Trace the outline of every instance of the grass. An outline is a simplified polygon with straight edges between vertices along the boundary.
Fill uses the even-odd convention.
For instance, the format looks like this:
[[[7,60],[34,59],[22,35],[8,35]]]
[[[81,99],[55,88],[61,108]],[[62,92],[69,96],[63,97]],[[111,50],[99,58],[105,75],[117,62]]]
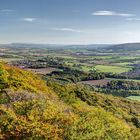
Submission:
[[[92,56],[93,59],[102,59],[103,60],[112,59],[112,56],[108,55],[106,56]],[[90,56],[89,58],[91,58]]]
[[[114,80],[118,80],[125,81],[129,81],[140,82],[140,80],[130,79],[123,79],[111,78],[107,78],[105,79]]]
[[[115,66],[105,65],[96,65],[95,68],[96,69],[100,71],[101,72],[106,72],[117,73],[121,73],[126,72],[132,69],[128,67]]]
[[[22,60],[22,58],[0,58],[0,62],[5,61],[3,62],[8,62],[15,61]]]
[[[122,62],[120,63],[114,63],[120,66],[127,66],[134,63],[129,62]]]
[[[122,56],[115,59],[119,60],[134,60],[140,58],[137,56]]]
[[[131,96],[127,97],[127,99],[135,100],[140,101],[140,96]]]

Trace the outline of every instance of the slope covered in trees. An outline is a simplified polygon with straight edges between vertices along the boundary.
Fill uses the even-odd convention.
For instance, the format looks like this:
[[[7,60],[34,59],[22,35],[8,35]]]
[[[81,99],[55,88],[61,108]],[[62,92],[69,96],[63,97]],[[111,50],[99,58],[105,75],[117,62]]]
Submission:
[[[139,116],[140,110],[139,111],[140,103],[136,102],[129,101],[124,99],[111,96],[102,95],[98,93],[92,92],[92,90],[78,85],[72,84],[64,86],[54,82],[47,82],[47,86],[42,80],[32,73],[24,71],[14,67],[8,66],[4,64],[0,64],[0,90],[1,88],[0,97],[0,139],[31,139],[42,140],[46,139],[55,140],[60,140],[64,139],[73,140],[88,140],[93,139],[97,140],[104,139],[109,140],[140,139],[140,133],[139,126],[140,128]]]
[[[140,50],[140,43],[127,43],[123,44],[119,44],[110,46],[104,49],[108,51],[109,51],[109,50],[113,52],[125,52],[126,51],[127,52],[132,51],[136,51]]]

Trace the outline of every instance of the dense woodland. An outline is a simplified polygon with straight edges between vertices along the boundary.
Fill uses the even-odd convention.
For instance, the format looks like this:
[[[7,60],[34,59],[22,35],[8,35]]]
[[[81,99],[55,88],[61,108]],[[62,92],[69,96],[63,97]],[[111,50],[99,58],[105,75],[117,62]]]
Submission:
[[[65,67],[64,69],[63,67],[63,71],[54,71],[51,73],[47,75],[54,78],[61,79],[61,80],[64,79],[75,83],[77,82],[89,80],[96,80],[103,79],[105,78],[105,74],[103,73],[90,72],[88,73],[78,70],[76,70],[69,68]]]

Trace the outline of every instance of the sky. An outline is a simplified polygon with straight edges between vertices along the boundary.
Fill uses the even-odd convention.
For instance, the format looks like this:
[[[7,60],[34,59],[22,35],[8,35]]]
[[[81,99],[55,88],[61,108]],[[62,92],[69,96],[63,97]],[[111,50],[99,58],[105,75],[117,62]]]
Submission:
[[[27,43],[60,44],[105,44],[133,42],[140,42],[140,0],[0,0],[0,43]]]

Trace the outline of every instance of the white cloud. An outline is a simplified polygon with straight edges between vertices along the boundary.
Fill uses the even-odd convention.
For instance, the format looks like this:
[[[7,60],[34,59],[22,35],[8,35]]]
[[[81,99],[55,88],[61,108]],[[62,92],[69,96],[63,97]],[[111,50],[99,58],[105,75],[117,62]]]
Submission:
[[[140,18],[128,18],[125,20],[132,21],[140,21]]]
[[[9,12],[7,13],[11,12],[14,12],[16,10],[10,9],[1,9],[0,12],[6,13]]]
[[[116,16],[129,17],[136,16],[132,14],[123,13],[119,13],[114,11],[97,11],[95,12],[94,12],[90,15],[99,16]]]
[[[26,17],[28,18],[23,18],[21,19],[28,22],[32,22],[36,20],[36,18]]]
[[[63,31],[76,32],[78,33],[83,32],[83,31],[71,28],[49,28],[52,30]]]
[[[11,14],[15,12],[15,10],[11,9],[0,9],[0,15],[4,15]]]

